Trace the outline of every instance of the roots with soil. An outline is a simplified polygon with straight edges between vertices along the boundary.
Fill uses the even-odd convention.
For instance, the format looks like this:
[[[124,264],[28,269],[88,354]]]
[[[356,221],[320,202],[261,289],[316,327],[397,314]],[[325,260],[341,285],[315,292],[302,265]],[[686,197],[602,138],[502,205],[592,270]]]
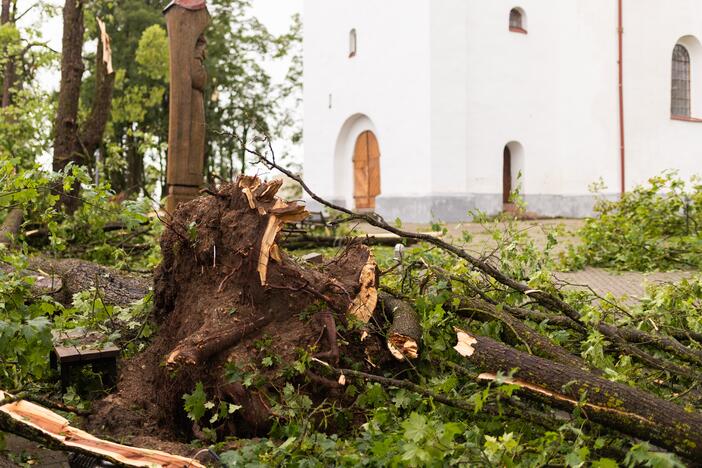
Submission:
[[[207,394],[217,400],[242,407],[216,427],[218,433],[248,436],[265,434],[272,422],[271,409],[285,383],[291,382],[314,399],[327,398],[339,386],[336,381],[319,374],[319,369],[296,369],[292,366],[303,356],[312,356],[334,365],[343,364],[370,369],[369,360],[382,361],[390,355],[378,344],[379,336],[369,335],[366,325],[376,308],[377,266],[368,246],[353,242],[337,256],[320,265],[300,265],[278,247],[277,234],[285,223],[298,221],[308,215],[303,205],[285,202],[276,196],[280,181],[262,182],[254,177],[241,176],[235,183],[223,186],[220,190],[180,206],[167,222],[168,227],[161,240],[163,260],[155,275],[155,317],[160,328],[152,345],[123,371],[120,394],[111,397],[111,404],[140,401],[162,425],[177,431],[178,427],[191,427],[183,410],[183,395],[191,391],[201,381]],[[194,435],[198,436],[198,425],[192,425]],[[107,403],[101,411],[110,411]],[[370,359],[367,349],[374,349]]]

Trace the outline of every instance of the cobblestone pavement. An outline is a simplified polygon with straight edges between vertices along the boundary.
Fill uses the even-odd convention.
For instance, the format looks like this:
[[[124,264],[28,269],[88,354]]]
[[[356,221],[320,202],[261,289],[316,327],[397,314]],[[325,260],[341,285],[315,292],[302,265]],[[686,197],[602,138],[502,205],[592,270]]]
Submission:
[[[587,285],[600,295],[610,293],[619,298],[626,297],[626,302],[631,303],[638,300],[644,295],[646,284],[673,282],[692,276],[695,272],[687,271],[643,273],[633,272],[613,272],[602,269],[589,267],[581,271],[555,273],[556,278],[570,284],[575,288],[587,288],[582,285]]]

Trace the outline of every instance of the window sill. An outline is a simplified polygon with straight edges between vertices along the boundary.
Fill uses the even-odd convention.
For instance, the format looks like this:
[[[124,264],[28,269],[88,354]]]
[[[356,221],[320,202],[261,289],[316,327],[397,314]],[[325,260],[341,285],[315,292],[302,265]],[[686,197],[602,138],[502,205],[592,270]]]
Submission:
[[[509,27],[509,31],[511,32],[523,34],[528,34],[526,30],[522,28],[514,27]]]
[[[680,115],[671,115],[671,120],[682,121],[691,122],[702,123],[702,119],[688,116]]]

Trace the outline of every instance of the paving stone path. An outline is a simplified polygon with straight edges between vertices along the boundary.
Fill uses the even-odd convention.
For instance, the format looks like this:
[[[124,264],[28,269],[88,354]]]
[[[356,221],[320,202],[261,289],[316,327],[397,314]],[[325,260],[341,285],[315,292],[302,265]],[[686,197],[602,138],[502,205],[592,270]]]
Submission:
[[[587,288],[579,285],[586,285],[593,289],[596,293],[602,296],[609,292],[618,298],[627,297],[626,303],[631,303],[640,299],[644,295],[646,284],[674,282],[692,276],[695,272],[690,271],[645,273],[629,272],[613,272],[603,269],[589,267],[581,271],[555,273],[556,278],[565,282],[570,283],[576,288]]]

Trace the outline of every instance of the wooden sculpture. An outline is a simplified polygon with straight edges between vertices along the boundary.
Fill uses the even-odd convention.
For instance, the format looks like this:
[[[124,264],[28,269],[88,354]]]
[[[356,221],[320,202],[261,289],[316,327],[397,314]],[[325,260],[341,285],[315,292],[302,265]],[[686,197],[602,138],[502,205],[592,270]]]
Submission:
[[[166,208],[171,213],[180,202],[196,198],[203,179],[205,140],[205,122],[204,93],[207,77],[203,62],[206,54],[206,43],[204,32],[209,21],[205,0],[174,0],[164,10],[168,30],[170,53],[170,86],[167,185],[168,190]]]

